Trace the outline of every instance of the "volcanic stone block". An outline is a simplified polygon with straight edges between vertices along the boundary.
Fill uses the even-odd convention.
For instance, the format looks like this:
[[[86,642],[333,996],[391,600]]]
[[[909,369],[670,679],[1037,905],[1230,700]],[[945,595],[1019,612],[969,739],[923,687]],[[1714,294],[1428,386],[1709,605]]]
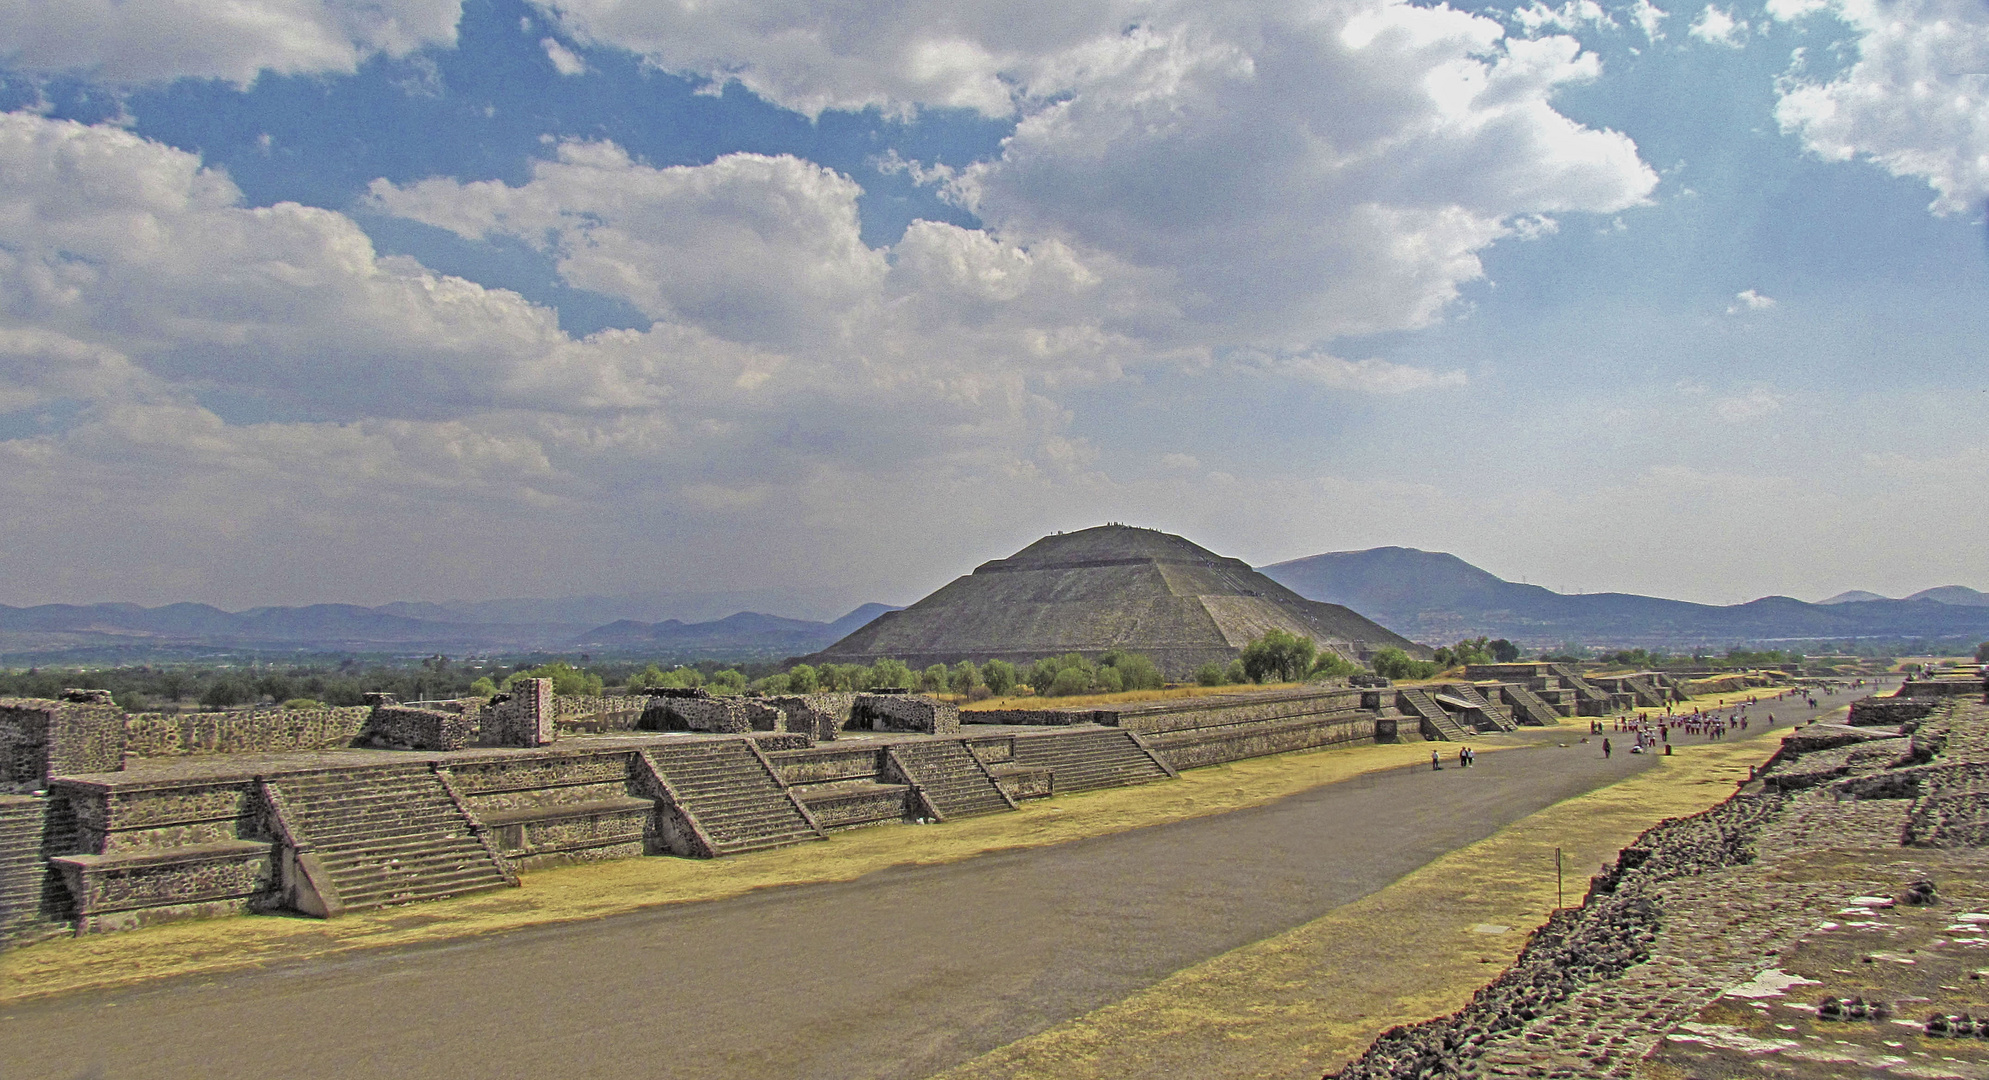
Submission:
[[[872,730],[916,732],[945,735],[959,734],[960,715],[958,707],[924,696],[859,694],[852,710],[851,725]]]

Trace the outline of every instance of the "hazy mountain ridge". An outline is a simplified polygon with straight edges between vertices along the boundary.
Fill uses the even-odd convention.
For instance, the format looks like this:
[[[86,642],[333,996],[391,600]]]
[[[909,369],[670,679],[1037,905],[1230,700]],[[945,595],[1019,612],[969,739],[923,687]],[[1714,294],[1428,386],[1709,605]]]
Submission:
[[[1736,605],[1716,606],[1625,593],[1560,594],[1543,587],[1506,581],[1450,554],[1387,546],[1363,551],[1327,553],[1262,567],[1262,572],[1307,598],[1346,605],[1419,642],[1436,643],[1483,635],[1508,638],[1534,647],[1572,641],[1611,645],[1673,648],[1723,645],[1752,641],[1989,636],[1989,607],[1943,602],[1933,596],[1985,595],[1958,586],[1933,589],[1904,600],[1833,599],[1834,603],[1814,604],[1775,595]]]
[[[592,642],[613,647],[622,643],[690,656],[791,654],[821,648],[890,608],[868,603],[830,623],[745,612],[706,622],[623,620],[588,632],[586,624],[548,620],[480,621],[463,617],[481,609],[484,614],[518,616],[561,611],[561,601],[500,601],[468,610],[456,605],[400,603],[371,607],[336,604],[255,608],[233,613],[205,604],[179,603],[150,608],[128,603],[0,607],[0,653],[17,656],[116,654],[126,662],[142,662],[147,655],[222,650],[465,652],[566,650]],[[593,600],[588,597],[567,610],[584,611]]]
[[[753,612],[742,612],[709,622],[687,623],[673,619],[656,623],[622,620],[581,633],[571,646],[638,651],[647,648],[690,656],[729,657],[785,657],[816,652],[897,607],[869,602],[833,622],[794,619]]]

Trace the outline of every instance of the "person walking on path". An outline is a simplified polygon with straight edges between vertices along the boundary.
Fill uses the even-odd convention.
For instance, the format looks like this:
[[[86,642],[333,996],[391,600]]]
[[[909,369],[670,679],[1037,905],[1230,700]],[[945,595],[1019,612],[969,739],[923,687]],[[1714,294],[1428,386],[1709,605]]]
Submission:
[[[1605,759],[1608,759],[1611,755],[1612,749],[1610,740],[1605,737],[1602,743],[1602,748]]]
[[[1437,750],[1431,749],[1431,762],[1433,771],[1441,771],[1440,755]]]

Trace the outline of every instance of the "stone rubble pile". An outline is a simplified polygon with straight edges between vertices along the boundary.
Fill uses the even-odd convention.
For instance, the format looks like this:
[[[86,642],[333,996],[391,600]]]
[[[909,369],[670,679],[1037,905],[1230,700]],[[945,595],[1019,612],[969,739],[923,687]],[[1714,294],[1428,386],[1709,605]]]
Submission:
[[[1989,705],[1952,699],[1891,731],[1817,724],[1790,737],[1758,781],[1706,813],[1662,823],[1643,835],[1594,881],[1581,907],[1558,912],[1530,938],[1518,961],[1453,1016],[1390,1030],[1333,1077],[1343,1080],[1522,1077],[1559,1078],[1781,1074],[1814,1077],[1910,1076],[1989,1079]]]

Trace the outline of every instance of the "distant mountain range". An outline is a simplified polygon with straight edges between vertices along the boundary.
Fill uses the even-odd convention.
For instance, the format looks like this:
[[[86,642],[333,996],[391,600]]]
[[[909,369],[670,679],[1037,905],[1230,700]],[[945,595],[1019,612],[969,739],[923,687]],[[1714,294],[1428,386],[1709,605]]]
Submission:
[[[813,653],[837,641],[888,612],[901,609],[877,603],[867,603],[833,622],[806,621],[744,611],[712,622],[688,624],[673,619],[655,623],[621,620],[583,633],[572,641],[572,648],[664,653],[691,658],[782,658]]]
[[[1594,645],[1674,648],[1715,647],[1754,642],[1915,638],[1989,638],[1989,595],[1956,585],[1932,589],[1903,600],[1850,592],[1815,605],[1779,595],[1731,606],[1712,606],[1625,593],[1560,594],[1539,586],[1508,582],[1453,555],[1398,547],[1320,554],[1260,568],[1263,573],[1306,598],[1345,605],[1414,640],[1435,645],[1478,636],[1504,637],[1533,648],[1571,641]]]
[[[1928,600],[1952,606],[1989,606],[1989,594],[1959,585],[1951,585],[1925,589],[1902,599],[1909,601]],[[1834,605],[1846,603],[1884,601],[1890,599],[1879,594],[1861,590],[1853,590],[1816,602],[1820,605]]]
[[[233,613],[203,604],[184,603],[148,608],[133,604],[0,606],[0,658],[10,662],[132,663],[232,652],[512,653],[593,651],[671,658],[773,659],[815,651],[892,608],[869,603],[830,623],[743,612],[713,621],[644,623],[625,619],[586,631],[587,623],[560,622],[556,617],[597,610],[598,597],[569,601],[503,601],[458,605],[398,603],[374,607],[329,604],[298,607],[263,607]]]

